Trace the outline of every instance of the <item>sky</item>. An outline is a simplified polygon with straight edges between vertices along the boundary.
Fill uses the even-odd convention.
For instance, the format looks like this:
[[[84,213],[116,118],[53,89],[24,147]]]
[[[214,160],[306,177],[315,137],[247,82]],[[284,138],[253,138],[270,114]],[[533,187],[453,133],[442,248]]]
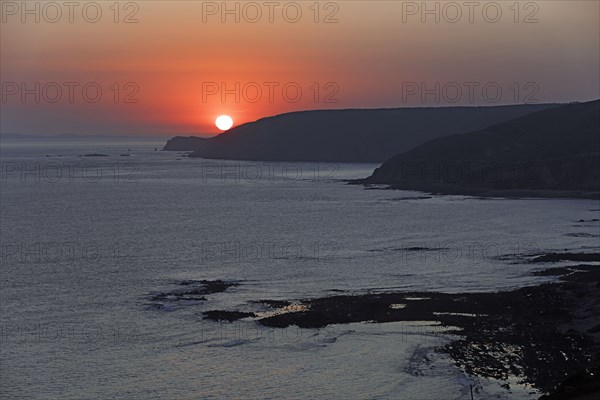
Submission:
[[[236,125],[275,114],[310,109],[371,108],[509,104],[584,101],[600,98],[600,1],[356,1],[165,1],[8,1],[2,0],[0,34],[1,132],[44,135],[71,134],[162,136],[185,135],[212,136],[221,132],[213,124],[218,115],[230,115]]]

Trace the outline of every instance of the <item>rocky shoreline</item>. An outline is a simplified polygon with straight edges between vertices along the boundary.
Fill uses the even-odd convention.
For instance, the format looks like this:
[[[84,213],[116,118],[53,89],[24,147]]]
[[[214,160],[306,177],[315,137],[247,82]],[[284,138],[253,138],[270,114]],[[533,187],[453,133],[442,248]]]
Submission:
[[[456,328],[457,339],[438,350],[450,355],[456,364],[471,376],[505,380],[509,377],[517,377],[520,382],[529,384],[545,393],[556,393],[543,399],[587,399],[590,393],[600,394],[599,375],[588,372],[600,367],[600,267],[588,264],[574,264],[540,270],[535,275],[558,276],[558,281],[506,292],[452,294],[432,292],[411,292],[371,293],[360,295],[342,295],[291,302],[263,300],[257,302],[272,309],[272,313],[261,318],[251,312],[213,310],[203,314],[205,318],[220,321],[231,321],[248,317],[255,318],[262,326],[282,328],[294,325],[303,328],[320,328],[328,325],[357,322],[436,321],[444,326]],[[571,253],[549,253],[532,258],[531,262],[546,263],[571,261],[576,262],[600,262],[600,253],[575,254]]]

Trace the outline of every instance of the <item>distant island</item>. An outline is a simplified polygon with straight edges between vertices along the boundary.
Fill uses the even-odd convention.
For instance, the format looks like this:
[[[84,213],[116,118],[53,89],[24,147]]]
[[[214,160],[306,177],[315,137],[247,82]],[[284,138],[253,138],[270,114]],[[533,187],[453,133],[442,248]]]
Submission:
[[[174,137],[167,142],[163,149],[167,151],[191,151],[190,157],[217,159],[300,162],[373,162],[380,163],[399,153],[409,150],[432,139],[450,135],[478,130],[534,112],[560,106],[556,104],[538,104],[532,105],[445,107],[377,109],[319,110],[287,113],[262,119],[235,127],[220,135],[211,138],[189,137]]]
[[[402,152],[386,161],[368,178],[352,182],[362,184],[384,184],[397,189],[417,190],[438,193],[480,195],[484,196],[573,197],[600,198],[600,100],[570,104],[539,111],[468,133],[452,135],[431,140],[411,150]]]

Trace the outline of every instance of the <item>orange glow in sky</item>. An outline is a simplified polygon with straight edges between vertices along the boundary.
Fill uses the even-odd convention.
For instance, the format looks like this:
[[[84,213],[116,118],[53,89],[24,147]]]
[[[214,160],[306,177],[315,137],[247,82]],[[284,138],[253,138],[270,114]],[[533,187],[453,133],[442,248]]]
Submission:
[[[502,8],[502,18],[493,24],[479,9],[474,10],[471,23],[466,9],[458,22],[447,21],[455,17],[449,9],[439,8],[439,24],[430,19],[423,23],[420,11],[406,7],[413,2],[368,1],[336,2],[298,2],[300,9],[288,2],[275,2],[272,9],[259,2],[138,1],[134,2],[100,2],[100,14],[85,2],[73,10],[63,8],[57,21],[58,11],[42,2],[28,14],[20,9],[22,2],[2,2],[1,48],[2,98],[1,132],[51,134],[61,133],[158,135],[197,134],[208,136],[220,133],[214,119],[222,114],[231,116],[237,125],[275,114],[304,109],[492,104],[481,95],[481,88],[494,81],[504,92],[497,104],[521,103],[531,97],[540,102],[583,101],[598,97],[599,41],[599,1],[537,2],[539,10],[521,8],[518,13]],[[438,83],[442,99],[410,92],[409,87],[433,88]],[[479,82],[472,99],[466,94],[467,82]],[[464,91],[456,103],[450,102],[457,84]]]

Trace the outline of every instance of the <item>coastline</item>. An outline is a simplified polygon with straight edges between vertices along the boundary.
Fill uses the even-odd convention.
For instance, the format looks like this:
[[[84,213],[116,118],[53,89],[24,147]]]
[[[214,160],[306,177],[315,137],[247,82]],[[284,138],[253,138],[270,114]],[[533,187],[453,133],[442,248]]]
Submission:
[[[561,190],[523,189],[495,189],[487,187],[468,187],[452,185],[436,184],[429,183],[425,184],[405,184],[381,182],[374,181],[367,178],[366,179],[348,180],[346,184],[353,185],[362,185],[367,189],[416,191],[433,195],[462,195],[486,198],[509,198],[513,199],[528,198],[553,199],[583,199],[600,200],[600,190],[592,192],[583,191]]]
[[[442,326],[459,328],[452,332],[460,338],[437,350],[449,355],[457,366],[473,377],[489,378],[507,382],[512,376],[544,393],[556,393],[540,397],[545,400],[568,399],[586,399],[586,397],[571,397],[574,393],[585,396],[590,393],[600,393],[599,374],[591,375],[584,370],[600,368],[600,265],[577,264],[582,254],[543,254],[535,262],[547,262],[570,261],[573,265],[548,268],[535,272],[534,275],[557,276],[557,281],[504,292],[465,293],[407,292],[371,293],[357,295],[343,295],[287,302],[264,300],[255,301],[269,307],[274,311],[270,315],[256,319],[259,324],[273,328],[284,328],[294,325],[300,328],[321,328],[331,324],[362,322],[379,323],[405,321],[424,321],[439,322]],[[230,322],[238,319],[258,316],[251,313],[214,310],[205,314],[205,318]],[[600,253],[589,253],[584,256],[585,261],[600,261]]]

